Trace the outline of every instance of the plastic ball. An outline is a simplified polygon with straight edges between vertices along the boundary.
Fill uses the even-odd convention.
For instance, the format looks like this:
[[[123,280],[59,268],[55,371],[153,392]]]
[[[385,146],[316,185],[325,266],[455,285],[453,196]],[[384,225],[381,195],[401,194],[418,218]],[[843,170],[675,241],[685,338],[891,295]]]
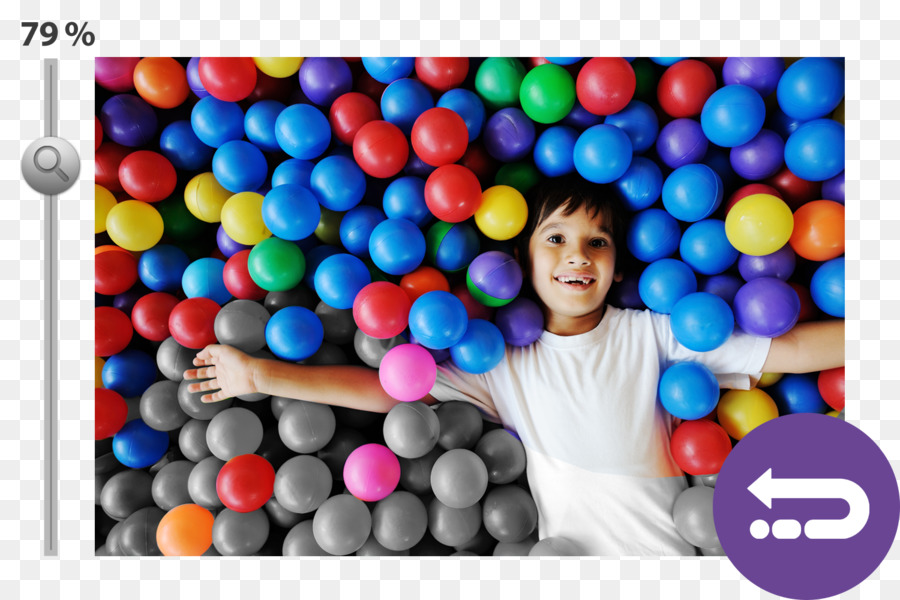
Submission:
[[[432,217],[425,200],[425,187],[426,183],[423,179],[413,176],[404,176],[393,180],[385,189],[382,203],[384,214],[389,218],[403,218],[413,222],[419,226],[425,225]]]
[[[632,211],[638,211],[651,207],[660,197],[663,184],[662,172],[656,162],[642,156],[635,156],[626,172],[618,179],[614,183],[618,195],[628,209]]]
[[[257,285],[249,271],[249,257],[251,250],[247,249],[233,254],[225,263],[222,275],[225,287],[235,298],[247,300],[260,300],[265,298],[267,290]]]
[[[660,107],[670,116],[675,118],[692,117],[700,114],[704,104],[709,97],[717,89],[716,76],[711,67],[704,62],[697,60],[689,59],[678,62],[667,68],[658,81],[657,94]]]
[[[218,99],[230,102],[237,102],[249,96],[253,91],[257,82],[257,71],[253,58],[241,57],[201,57],[198,66],[199,79],[205,90]]]
[[[233,193],[246,192],[253,192],[260,188],[266,180],[268,169],[265,157],[260,149],[248,142],[241,140],[233,140],[225,143],[216,150],[212,160],[212,167],[213,173],[219,183],[225,188]]]
[[[214,517],[210,511],[196,504],[183,504],[172,509],[161,519],[156,532],[156,542],[164,556],[200,556],[207,552],[212,544],[212,532]]]
[[[399,285],[407,294],[411,302],[415,302],[420,297],[426,293],[434,291],[440,291],[449,292],[450,288],[446,277],[438,270],[432,267],[423,265],[402,277]]]
[[[289,306],[280,310],[271,316],[266,327],[266,338],[269,349],[278,357],[285,360],[298,361],[308,358],[314,354],[320,347],[324,338],[324,329],[320,320],[313,311],[299,306]]]
[[[491,536],[502,543],[516,543],[524,540],[536,529],[538,516],[536,505],[530,494],[520,487],[513,485],[505,485],[491,490],[485,498],[483,508],[483,516],[485,528]]]
[[[780,79],[785,70],[784,58],[779,57],[730,57],[725,60],[722,71],[723,80],[726,85],[741,84],[754,88],[763,99],[776,90]]]
[[[560,536],[550,536],[542,539],[535,543],[528,552],[528,556],[581,556],[585,552],[579,548],[575,543],[568,539]]]
[[[209,165],[215,150],[202,142],[194,131],[188,120],[173,121],[162,130],[159,141],[160,151],[171,163],[175,168],[188,171],[196,171]]]
[[[731,305],[737,292],[744,283],[740,278],[724,272],[724,274],[715,275],[705,279],[700,286],[700,291],[711,293],[717,295]]]
[[[503,185],[496,185],[485,190],[482,194],[482,200],[474,215],[476,225],[487,237],[497,240],[508,240],[518,235],[524,227],[527,219],[528,211],[527,205],[522,194],[512,187]]]
[[[678,466],[686,473],[699,476],[718,473],[732,448],[732,444],[728,434],[719,424],[707,419],[682,422],[672,433],[670,445],[672,456]]]
[[[370,76],[377,81],[385,84],[389,84],[396,80],[408,77],[412,72],[415,65],[415,59],[412,57],[362,57],[362,64]]]
[[[409,312],[409,325],[410,331],[418,343],[427,348],[434,349],[446,349],[460,341],[466,330],[468,323],[468,318],[465,307],[459,299],[448,291],[432,291],[424,294],[414,301]]]
[[[671,328],[679,343],[689,349],[700,352],[712,350],[720,346],[731,336],[734,326],[734,315],[728,303],[717,295],[705,292],[696,292],[683,297],[672,307],[671,318]]]
[[[203,297],[195,297],[180,301],[172,310],[169,317],[169,330],[177,342],[183,346],[199,350],[210,344],[216,343],[214,328],[214,320],[221,306],[211,299]]]
[[[454,164],[440,167],[427,177],[424,193],[426,205],[433,215],[439,219],[451,223],[459,223],[473,216],[480,205],[482,198],[482,188],[477,176],[469,169],[463,166]]]
[[[292,158],[283,161],[275,168],[272,174],[271,181],[272,188],[287,184],[296,184],[308,188],[310,184],[310,177],[312,170],[315,166],[313,162],[299,159]]]
[[[834,410],[843,411],[845,407],[845,366],[835,368],[821,371],[818,376],[817,380],[817,384],[819,392],[824,401]]]
[[[824,199],[832,200],[844,205],[845,200],[845,175],[843,171],[841,173],[827,180],[822,183],[821,194]]]
[[[502,333],[506,343],[515,346],[527,346],[536,341],[543,334],[544,317],[538,305],[528,298],[520,297],[508,304],[498,309],[496,316],[495,323]]]
[[[150,104],[158,108],[168,109],[176,107],[186,100],[189,94],[185,68],[173,58],[167,57],[144,57],[135,65],[133,75],[135,88],[139,95]]]
[[[387,393],[395,399],[404,402],[410,402],[419,400],[427,395],[434,385],[436,374],[436,368],[434,358],[428,350],[421,346],[414,344],[401,344],[391,349],[384,355],[379,368],[379,378],[382,386]]]
[[[576,97],[575,82],[567,70],[560,66],[552,64],[543,64],[535,67],[528,71],[523,79],[519,88],[519,97],[522,108],[527,116],[535,122],[546,124],[556,123],[565,117],[570,111],[574,105]]]
[[[729,242],[726,235],[724,222],[716,219],[707,219],[695,222],[685,230],[682,236],[679,249],[682,260],[696,272],[705,275],[715,275],[723,272],[730,268],[738,259],[739,253]]]
[[[762,129],[756,136],[746,143],[732,148],[729,155],[730,163],[736,174],[747,180],[761,180],[774,175],[781,169],[784,163],[784,142],[780,135],[768,129]]]
[[[235,194],[226,201],[221,210],[221,218],[222,226],[229,237],[240,244],[252,246],[271,236],[271,231],[267,228],[262,215],[262,207],[265,197],[255,192],[248,191]]]
[[[156,246],[143,253],[138,261],[138,271],[142,284],[155,291],[172,291],[180,288],[183,273],[191,261],[182,249],[166,244]]]
[[[321,206],[333,211],[346,211],[358,205],[364,196],[366,188],[365,173],[351,158],[339,155],[333,155],[324,158],[317,163],[310,176],[310,186]]]
[[[343,309],[352,308],[356,296],[362,288],[371,283],[371,276],[368,269],[360,258],[349,254],[341,253],[328,257],[320,263],[314,277],[314,283],[315,291],[322,301],[334,308]]]
[[[248,108],[244,118],[244,127],[248,140],[262,150],[268,152],[279,152],[281,149],[275,136],[275,124],[278,116],[285,107],[284,103],[274,100],[261,100],[253,104]]]
[[[845,264],[843,256],[824,262],[818,267],[813,275],[810,285],[810,291],[813,300],[818,308],[830,316],[842,318],[845,316]]]
[[[681,236],[681,231],[677,221],[667,211],[657,208],[648,208],[635,214],[630,223],[626,238],[627,248],[636,259],[649,263],[670,256],[678,249]]]
[[[230,141],[243,139],[244,131],[244,114],[238,103],[225,101],[209,96],[197,102],[192,109],[190,119],[192,128],[195,134],[204,144],[217,148]]]
[[[101,185],[109,191],[113,193],[122,191],[121,185],[118,179],[118,168],[121,162],[129,153],[130,149],[110,141],[104,141],[96,151],[94,163],[95,167],[95,185]]]
[[[669,258],[663,258],[655,261],[648,265],[640,275],[639,284],[639,294],[645,305],[653,311],[666,314],[670,313],[675,305],[681,298],[697,291],[697,282],[695,274],[688,265],[681,261]]]
[[[410,135],[413,125],[419,116],[429,109],[434,108],[434,101],[427,87],[420,81],[404,77],[389,84],[382,94],[380,106],[384,120],[397,126],[405,136]]]
[[[304,60],[302,57],[254,57],[253,60],[257,68],[262,72],[271,77],[280,78],[285,78],[295,74],[299,69]]]
[[[465,153],[468,143],[468,131],[462,118],[451,109],[436,107],[425,111],[417,118],[411,129],[410,141],[417,156],[427,164],[437,167],[457,162]]]
[[[764,337],[777,337],[789,331],[798,321],[801,306],[797,292],[788,284],[782,280],[770,277],[761,277],[752,280],[741,287],[734,299],[734,314],[737,325],[748,334]]]
[[[399,286],[390,282],[378,281],[365,286],[356,296],[353,306],[353,314],[356,324],[366,335],[379,339],[388,339],[400,334],[407,326],[411,302],[405,291]]]
[[[95,309],[95,356],[111,356],[120,352],[128,346],[133,336],[133,328],[130,320],[127,315],[120,310],[112,307],[98,306]]]
[[[98,85],[112,92],[127,92],[134,88],[134,82],[133,75],[135,67],[141,59],[137,57],[98,57],[95,62],[95,80]]]
[[[603,124],[616,126],[625,131],[632,143],[634,154],[640,154],[652,147],[659,133],[659,120],[653,108],[649,105],[639,100],[632,100],[625,108],[618,112],[604,117]],[[588,127],[593,125],[598,123],[590,123]]]
[[[319,106],[328,106],[338,97],[345,93],[350,92],[353,86],[353,77],[349,65],[342,57],[309,57],[304,60],[300,66],[298,75],[301,90],[308,99]]]
[[[468,141],[472,142],[480,136],[486,117],[485,105],[475,92],[464,88],[456,88],[445,92],[437,101],[436,107],[446,108],[452,110],[462,118],[467,128]]]
[[[367,175],[379,178],[389,178],[399,173],[405,166],[409,157],[409,146],[403,131],[394,124],[384,120],[373,120],[366,123],[359,128],[353,141],[353,156],[357,163]]]
[[[385,442],[390,450],[399,457],[410,459],[419,458],[429,453],[437,444],[439,433],[439,420],[434,410],[422,402],[399,403],[389,411],[384,420],[383,431]]]
[[[631,141],[627,134],[616,126],[600,124],[591,127],[581,133],[575,145],[573,157],[576,170],[582,177],[594,183],[610,183],[624,175],[631,163],[633,152]]]
[[[490,116],[485,124],[482,136],[485,148],[490,156],[502,162],[513,162],[523,159],[531,153],[536,139],[536,132],[534,123],[520,108],[508,107],[497,111]]]
[[[320,221],[321,215],[320,207],[315,195],[307,187],[297,184],[284,184],[272,188],[264,197],[261,207],[261,214],[264,225],[274,235],[285,240],[298,241],[306,238],[313,234]]]
[[[845,79],[843,67],[832,59],[821,57],[807,57],[799,60],[790,65],[779,79],[776,92],[779,106],[789,116],[804,121],[825,117],[836,108],[844,96]]]
[[[316,107],[306,104],[294,104],[284,109],[279,115],[275,124],[275,136],[282,149],[293,158],[309,160],[319,157],[328,147],[331,141],[331,130],[327,117]]]
[[[510,57],[489,57],[484,60],[478,68],[474,83],[476,92],[484,102],[487,109],[491,111],[496,111],[506,107],[516,106],[519,102],[519,89],[526,73],[524,65],[518,59]]]
[[[687,542],[701,548],[714,548],[720,546],[719,540],[715,527],[713,515],[713,488],[702,486],[696,486],[685,489],[676,499],[673,509],[673,517],[677,531]]]
[[[416,545],[425,535],[428,525],[427,509],[418,497],[408,491],[397,491],[379,502],[372,511],[372,533],[377,542],[389,551],[398,552],[407,551]],[[361,550],[356,553],[360,555]]]
[[[337,495],[326,500],[317,510],[313,519],[313,532],[316,543],[329,554],[339,556],[351,554],[361,548],[370,535],[372,524],[372,518],[368,508],[362,501],[352,495]]]
[[[488,473],[483,461],[471,450],[456,448],[447,451],[438,458],[431,471],[431,486],[437,500],[451,508],[462,509],[475,505],[483,496],[488,486]]]
[[[199,63],[200,57],[195,56],[189,59],[186,69],[186,75],[189,87],[196,96],[201,99],[209,96],[209,92],[205,90],[199,76]]]
[[[108,190],[101,185],[95,184],[95,192],[94,196],[95,210],[95,234],[106,231],[106,219],[109,212],[117,203],[115,196]]]
[[[760,256],[770,254],[778,250],[786,244],[790,238],[794,225],[793,214],[785,202],[774,196],[767,194],[754,194],[737,201],[726,216],[725,222],[727,239],[738,251],[748,255]]]
[[[688,164],[675,169],[665,180],[662,190],[662,199],[665,209],[675,218],[682,221],[695,222],[710,216],[720,205],[724,194],[722,181],[716,172],[708,166],[701,164]]]
[[[573,172],[575,168],[573,156],[574,148],[578,138],[578,132],[573,128],[561,125],[548,128],[540,134],[534,146],[533,155],[534,162],[543,175],[550,177],[557,177]]]
[[[708,142],[700,125],[696,120],[688,118],[679,118],[671,121],[662,128],[656,140],[657,153],[664,164],[671,168],[676,169],[685,165],[701,162],[708,152]]]
[[[400,465],[396,456],[385,446],[378,444],[364,444],[350,453],[344,466],[343,473],[343,481],[352,495],[361,500],[369,502],[382,500],[391,494],[396,488],[400,479]]]
[[[788,373],[767,390],[775,402],[778,409],[779,415],[803,413],[817,413],[822,414],[828,411],[829,407],[823,399],[818,388],[816,375],[807,373],[800,374]]]
[[[271,464],[263,457],[248,453],[235,456],[227,461],[220,471],[216,479],[216,491],[226,508],[241,513],[248,513],[262,508],[272,496],[275,478],[275,471]],[[223,412],[216,419],[227,413]]]
[[[140,150],[127,155],[121,162],[119,166],[119,180],[125,192],[129,194],[132,198],[146,202],[158,202],[170,196],[175,189],[177,176],[173,165],[162,155],[152,151]]]
[[[374,228],[369,240],[369,253],[372,260],[379,269],[391,275],[403,275],[412,271],[419,266],[424,258],[426,249],[425,238],[423,234],[415,224],[405,219],[386,219]]]
[[[467,270],[466,277],[467,287],[474,298],[486,306],[497,307],[510,303],[518,294],[521,288],[523,276],[521,268],[516,260],[510,255],[500,251],[489,251],[479,255],[472,261]]]
[[[211,258],[203,258],[191,263],[185,270],[182,277],[182,287],[187,298],[203,297],[211,299],[221,306],[233,298],[224,284],[223,275],[225,263],[221,259]]]
[[[586,61],[579,71],[576,81],[576,92],[578,100],[583,107],[590,112],[597,115],[608,115],[619,112],[632,100],[636,87],[636,79],[634,71],[628,61],[623,58],[613,57],[596,57]]]
[[[145,339],[156,342],[161,342],[169,337],[168,321],[171,312],[179,301],[175,296],[162,292],[152,292],[140,298],[133,307],[131,317],[135,331]]]
[[[274,497],[281,506],[293,513],[302,514],[314,511],[327,499],[331,491],[332,477],[328,467],[321,459],[310,455],[299,455],[288,459],[280,466],[275,474],[274,483]]]
[[[329,121],[334,135],[339,141],[351,147],[358,131],[364,124],[381,118],[381,114],[377,104],[369,97],[359,92],[348,92],[336,98],[329,109]]]
[[[700,363],[692,362],[679,362],[668,367],[660,377],[658,389],[660,402],[665,410],[675,417],[687,420],[699,419],[707,415],[715,408],[719,398],[719,386],[714,374],[705,366]]]
[[[123,293],[130,289],[138,279],[138,261],[133,254],[116,246],[110,245],[95,248],[95,279],[94,286],[96,294],[115,295]]]
[[[469,373],[476,374],[484,373],[496,367],[502,360],[505,355],[505,345],[502,333],[493,323],[480,319],[470,319],[465,335],[458,343],[450,348],[450,354],[455,364],[461,369]]]
[[[728,390],[721,397],[717,406],[717,417],[720,424],[732,438],[739,440],[756,427],[761,424],[779,416],[777,407],[771,396],[761,389],[756,388],[748,390]]]
[[[128,94],[119,94],[108,99],[100,109],[100,119],[105,135],[112,141],[123,146],[132,147],[142,146],[153,140],[157,132],[158,120],[153,108],[140,97]]]
[[[830,119],[818,119],[801,124],[784,145],[784,161],[787,168],[799,178],[809,181],[824,181],[837,175],[845,169],[845,139],[844,126]]]
[[[336,420],[333,409],[328,405],[296,400],[292,400],[284,407],[278,421],[278,431],[280,440],[292,451],[302,454],[309,454],[320,451],[328,445],[336,431]]]
[[[443,92],[459,86],[466,80],[469,67],[469,57],[416,57],[415,62],[415,70],[417,78],[434,90]]]
[[[701,126],[707,138],[716,145],[729,148],[747,143],[759,133],[765,120],[765,103],[756,90],[744,85],[736,84],[722,87],[713,93],[707,100],[701,112]]]
[[[128,408],[122,395],[113,390],[97,387],[94,394],[95,434],[95,441],[112,437],[126,424]]]
[[[117,460],[127,467],[134,469],[140,469],[151,466],[161,459],[168,449],[169,445],[169,436],[167,432],[152,429],[140,419],[135,419],[125,424],[115,435],[112,442],[113,452]]]
[[[352,254],[361,257],[367,257],[369,240],[372,232],[377,225],[386,219],[385,214],[378,208],[366,205],[360,205],[346,212],[341,220],[339,232],[342,245]]]
[[[220,221],[222,208],[226,202],[233,194],[222,186],[211,172],[205,172],[197,175],[190,179],[186,185],[184,191],[185,204],[190,212],[197,218],[208,223],[216,223]]]
[[[136,251],[142,251],[150,249],[158,243],[162,237],[164,227],[163,220],[158,210],[148,203],[135,200],[125,200],[112,207],[107,215],[106,226],[107,232],[114,243],[127,250]]]
[[[806,259],[820,262],[836,258],[844,253],[844,238],[845,210],[842,204],[829,200],[817,200],[803,205],[794,212],[794,228],[789,242],[792,249],[800,256]]]
[[[269,535],[270,525],[268,518],[265,512],[261,510],[243,513],[224,508],[217,514],[213,527],[213,546],[218,553],[223,556],[248,556],[256,554],[263,548]]]

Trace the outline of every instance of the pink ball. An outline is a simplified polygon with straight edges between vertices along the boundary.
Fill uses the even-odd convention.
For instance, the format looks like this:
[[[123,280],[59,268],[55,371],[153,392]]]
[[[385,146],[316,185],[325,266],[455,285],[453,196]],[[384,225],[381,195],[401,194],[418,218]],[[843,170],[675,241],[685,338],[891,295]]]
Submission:
[[[431,353],[423,347],[415,344],[401,344],[389,350],[383,358],[379,368],[379,377],[383,388],[392,398],[405,402],[410,402],[419,400],[428,394],[434,385],[436,377],[436,366],[435,361]]]
[[[394,453],[384,445],[371,443],[360,446],[350,453],[344,465],[343,474],[344,483],[352,495],[363,501],[369,502],[382,500],[395,490],[400,480],[400,462]]]

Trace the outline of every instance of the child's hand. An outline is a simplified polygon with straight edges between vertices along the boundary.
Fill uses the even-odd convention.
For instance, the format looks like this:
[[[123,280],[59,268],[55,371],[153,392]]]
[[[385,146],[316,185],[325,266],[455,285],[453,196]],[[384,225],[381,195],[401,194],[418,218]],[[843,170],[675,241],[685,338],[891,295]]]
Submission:
[[[233,347],[225,345],[209,345],[198,353],[192,363],[201,368],[184,371],[184,378],[189,380],[204,379],[205,381],[189,384],[188,392],[215,391],[201,397],[201,402],[216,402],[257,391],[254,385],[254,367],[256,359]]]

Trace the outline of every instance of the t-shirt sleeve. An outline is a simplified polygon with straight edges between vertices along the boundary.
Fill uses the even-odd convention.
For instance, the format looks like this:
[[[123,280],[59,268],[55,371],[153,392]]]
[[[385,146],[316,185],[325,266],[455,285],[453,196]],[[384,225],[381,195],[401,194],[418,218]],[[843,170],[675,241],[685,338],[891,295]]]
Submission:
[[[650,313],[665,362],[665,368],[677,362],[692,361],[702,363],[713,372],[722,388],[741,389],[748,389],[755,386],[762,374],[762,368],[768,355],[772,339],[748,334],[737,328],[725,343],[715,349],[704,352],[693,351],[681,345],[672,333],[669,315]]]
[[[486,418],[495,423],[500,423],[499,415],[492,398],[489,381],[486,374],[472,374],[464,371],[456,366],[452,360],[447,360],[437,365],[437,372],[436,381],[429,395],[442,402],[455,400],[468,402],[474,404]]]

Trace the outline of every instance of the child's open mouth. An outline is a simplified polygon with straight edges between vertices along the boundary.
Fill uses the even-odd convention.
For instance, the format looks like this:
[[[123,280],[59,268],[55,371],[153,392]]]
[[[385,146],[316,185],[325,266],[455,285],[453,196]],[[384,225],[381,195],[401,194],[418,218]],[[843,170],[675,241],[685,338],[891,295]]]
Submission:
[[[576,275],[562,275],[555,277],[556,281],[571,289],[584,289],[591,285],[595,280],[592,276],[584,274],[580,274]]]

